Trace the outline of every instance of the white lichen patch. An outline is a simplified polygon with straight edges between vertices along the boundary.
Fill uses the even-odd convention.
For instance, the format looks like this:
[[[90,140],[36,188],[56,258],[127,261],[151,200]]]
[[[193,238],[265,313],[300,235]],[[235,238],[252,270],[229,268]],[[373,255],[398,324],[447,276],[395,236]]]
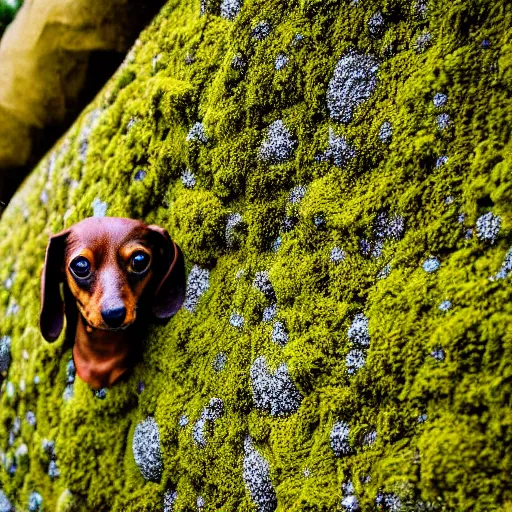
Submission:
[[[225,18],[231,21],[233,21],[240,11],[242,4],[242,0],[222,0],[220,8],[221,17]]]
[[[201,448],[203,448],[206,446],[207,442],[205,435],[206,419],[205,417],[201,416],[194,425],[192,431],[192,436],[195,444]]]
[[[378,239],[373,242],[372,247],[371,253],[370,255],[374,258],[379,258],[382,254],[384,244],[384,240],[382,239]]]
[[[95,394],[94,394],[97,399],[103,400],[107,397],[108,389],[104,387],[96,391]]]
[[[391,265],[388,263],[378,272],[377,277],[379,279],[383,279],[387,278],[390,274],[391,270]]]
[[[501,217],[494,215],[491,211],[477,218],[476,225],[476,229],[477,235],[480,240],[489,241],[492,245],[495,241],[500,231],[501,225]]]
[[[231,65],[232,69],[239,71],[243,71],[246,67],[247,66],[247,62],[245,58],[244,58],[242,54],[238,53],[232,58]]]
[[[62,397],[64,402],[67,402],[73,398],[74,394],[74,389],[73,384],[67,384],[64,390]]]
[[[28,504],[28,508],[29,512],[38,512],[42,511],[43,501],[43,499],[41,495],[37,492],[32,492],[29,497]]]
[[[370,430],[364,434],[363,439],[362,441],[364,446],[369,446],[373,445],[376,441],[377,437],[377,431],[374,429]]]
[[[445,155],[439,156],[436,161],[436,168],[446,165],[449,159],[448,156]]]
[[[275,294],[271,283],[269,277],[268,271],[260,271],[255,273],[255,277],[253,281],[253,287],[258,290],[262,293],[269,298],[273,298]]]
[[[425,17],[427,13],[428,7],[428,0],[417,0],[414,5],[414,9],[417,15],[421,18]]]
[[[342,484],[342,491],[343,497],[341,502],[342,510],[346,512],[355,512],[359,510],[359,504],[358,499],[355,493],[354,487],[352,482],[347,482]]]
[[[161,450],[159,430],[156,422],[153,417],[148,417],[145,421],[139,422],[135,428],[132,444],[132,448],[135,462],[145,479],[154,482],[159,482],[163,471],[163,463]]]
[[[188,133],[186,139],[188,142],[192,141],[196,141],[205,145],[208,141],[203,124],[200,122],[196,122],[191,128]]]
[[[339,421],[334,424],[330,434],[330,444],[333,451],[336,457],[339,457],[348,455],[351,453],[351,449],[349,441],[350,429],[349,425],[345,422]]]
[[[12,271],[9,275],[5,280],[3,284],[3,285],[6,290],[10,290],[12,287],[14,283],[14,281],[16,277],[16,272]]]
[[[363,368],[366,362],[366,354],[364,350],[358,348],[354,348],[347,353],[345,362],[346,364],[347,372],[351,375]]]
[[[163,510],[165,512],[173,512],[175,503],[178,497],[178,493],[174,490],[170,489],[167,489],[164,495]]]
[[[11,445],[13,444],[16,437],[20,434],[21,426],[21,420],[19,416],[16,416],[12,424],[10,431],[10,439],[9,444]],[[13,436],[11,439],[11,435]]]
[[[385,26],[385,21],[381,11],[376,11],[369,20],[368,23],[369,30],[371,35],[376,36],[380,35],[383,31]]]
[[[32,411],[28,411],[25,416],[25,420],[31,427],[35,427],[36,425],[36,416],[34,412]]]
[[[252,501],[256,504],[258,512],[273,512],[277,506],[277,499],[275,491],[270,478],[270,468],[267,461],[254,447],[251,439],[248,435],[244,441],[243,479],[247,488]]]
[[[242,225],[242,215],[237,212],[233,212],[235,213],[230,213],[227,217],[225,232],[225,236],[226,242],[228,248],[233,248],[235,244],[237,232],[238,228]]]
[[[430,273],[437,271],[440,266],[440,264],[439,260],[435,257],[431,257],[427,259],[423,263],[422,267],[425,272]]]
[[[26,444],[25,443],[21,443],[23,444],[19,445],[15,452],[15,458],[18,460],[24,458],[28,455],[28,448]]]
[[[277,313],[277,305],[278,304],[274,303],[264,308],[262,316],[262,321],[267,322],[273,320]]]
[[[74,383],[76,374],[76,370],[73,359],[70,359],[67,364],[66,369],[66,383],[71,384],[69,383]]]
[[[7,397],[11,399],[14,397],[15,393],[15,388],[14,384],[10,381],[8,381],[6,385],[6,391]]]
[[[12,512],[15,510],[10,501],[7,497],[3,490],[0,490],[0,512]]]
[[[135,182],[139,182],[143,181],[146,177],[147,176],[147,172],[144,170],[140,169],[135,172],[133,179]]]
[[[256,40],[261,41],[270,35],[272,29],[271,24],[267,21],[266,20],[259,22],[252,30],[252,38]]]
[[[182,172],[181,177],[180,176],[181,181],[185,187],[191,189],[195,186],[196,182],[196,178],[194,174],[187,168]]]
[[[105,217],[107,211],[108,205],[107,203],[102,201],[97,197],[93,200],[91,206],[93,210],[93,216],[96,217]]]
[[[44,438],[41,443],[41,446],[43,450],[50,458],[51,459],[55,459],[55,442]]]
[[[205,429],[208,421],[213,422],[221,417],[224,411],[224,406],[223,401],[219,398],[211,398],[207,406],[204,407],[199,418],[192,429],[192,434],[194,442],[200,447],[203,448],[206,446],[207,442]]]
[[[0,373],[7,372],[10,366],[11,358],[10,350],[12,341],[10,336],[5,335],[0,338]]]
[[[331,162],[337,167],[342,168],[352,159],[356,156],[357,152],[353,145],[342,135],[338,136],[330,126],[329,131],[329,145],[325,152],[320,155],[320,160]]]
[[[12,296],[11,298],[5,312],[5,316],[7,317],[16,315],[19,311],[19,306],[15,299]]]
[[[435,348],[431,353],[431,355],[436,361],[440,362],[444,361],[445,357],[445,351],[441,348]]]
[[[452,305],[451,301],[447,300],[443,300],[439,306],[439,310],[444,311],[448,311],[452,306]]]
[[[48,470],[47,472],[50,478],[53,480],[59,477],[60,475],[60,471],[57,465],[57,461],[52,459],[49,463]]]
[[[384,143],[388,143],[391,141],[393,132],[391,123],[388,121],[384,121],[380,127],[378,136],[380,140]]]
[[[391,216],[386,212],[382,212],[377,215],[374,224],[372,236],[370,239],[360,239],[360,248],[361,254],[365,257],[379,258],[382,254],[384,247],[385,240],[397,240],[401,239],[405,231],[405,223],[403,217],[397,215]]]
[[[281,231],[285,233],[290,231],[294,228],[298,221],[298,218],[294,215],[290,215],[292,216],[286,216],[283,220],[281,226]]]
[[[439,108],[445,106],[447,102],[447,95],[443,93],[436,93],[433,98],[433,103],[435,108]]]
[[[451,124],[451,120],[449,114],[445,113],[444,113],[437,115],[436,120],[437,126],[439,130],[444,130],[448,128]]]
[[[289,61],[289,57],[285,54],[283,53],[279,53],[276,58],[275,61],[274,68],[275,66],[276,71],[280,71],[286,67]]]
[[[187,278],[186,294],[184,304],[185,309],[191,312],[195,312],[198,306],[201,296],[209,289],[210,281],[210,274],[208,270],[200,268],[198,265],[194,265],[191,270]]]
[[[288,160],[293,154],[297,143],[288,129],[287,129],[282,120],[276,120],[268,127],[267,136],[260,146],[259,153],[259,158],[263,161],[272,164],[282,163]]]
[[[381,508],[384,507],[384,510],[391,512],[399,512],[403,510],[402,505],[401,499],[396,494],[392,493],[378,493],[376,500],[376,504],[380,506]]]
[[[398,240],[402,238],[405,230],[405,225],[403,217],[396,215],[390,217],[386,212],[380,212],[376,219],[374,233],[375,238]]]
[[[223,352],[219,352],[215,357],[212,364],[213,368],[216,372],[220,372],[224,369],[227,362],[227,355]]]
[[[491,281],[499,279],[504,279],[509,276],[512,271],[512,247],[510,247],[506,253],[504,259],[500,268],[496,275],[489,278]]]
[[[158,54],[154,56],[153,57],[151,61],[152,67],[152,71],[154,74],[157,70],[157,68],[158,64],[162,57],[162,54]]]
[[[328,86],[327,99],[327,104],[330,114],[331,119],[345,124],[351,121],[356,108],[370,98],[376,87],[377,83],[377,74],[379,66],[377,61],[373,56],[362,54],[354,50],[350,50],[339,60],[335,68],[333,76]]]
[[[432,42],[432,37],[430,33],[431,32],[425,32],[421,34],[417,37],[417,38],[414,45],[417,53],[421,53],[431,46]]]
[[[48,193],[46,189],[43,189],[43,190],[40,195],[40,199],[41,203],[45,205],[48,203],[48,199],[49,199]]]
[[[275,321],[273,325],[272,333],[271,338],[273,342],[283,347],[286,345],[289,339],[289,335],[283,322],[279,321]]]
[[[237,312],[234,312],[230,315],[229,324],[238,329],[243,329],[244,323],[244,319],[242,315]]]
[[[140,120],[139,118],[135,116],[136,117],[131,117],[128,122],[126,128],[127,131],[130,131]]]
[[[302,396],[291,379],[289,373],[286,363],[282,363],[273,374],[269,372],[264,356],[258,356],[252,365],[250,371],[250,376],[254,403],[257,408],[268,411],[273,416],[284,416],[296,412],[300,406],[302,400]]]
[[[342,249],[338,247],[333,247],[331,250],[330,257],[330,261],[333,263],[339,263],[345,260],[346,258],[346,252]]]
[[[359,313],[355,315],[355,316],[348,330],[347,334],[350,341],[356,345],[363,347],[368,347],[370,343],[369,324],[369,319],[363,313]]]
[[[291,189],[288,199],[290,203],[295,204],[299,204],[305,196],[307,191],[306,187],[302,185],[297,185]]]

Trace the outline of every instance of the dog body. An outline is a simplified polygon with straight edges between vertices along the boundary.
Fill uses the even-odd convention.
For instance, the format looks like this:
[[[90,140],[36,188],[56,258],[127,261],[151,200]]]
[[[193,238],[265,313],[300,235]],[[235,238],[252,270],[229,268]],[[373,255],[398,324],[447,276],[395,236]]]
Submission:
[[[94,389],[111,386],[127,371],[136,360],[141,344],[142,330],[150,315],[166,322],[181,306],[185,297],[185,273],[183,257],[178,247],[163,228],[132,219],[108,217],[98,218],[93,217],[84,220],[51,238],[47,248],[41,283],[42,297],[40,324],[41,331],[46,341],[53,341],[59,337],[63,327],[64,314],[67,321],[67,336],[74,339],[73,356],[78,376]],[[60,293],[60,282],[64,282],[64,301]]]

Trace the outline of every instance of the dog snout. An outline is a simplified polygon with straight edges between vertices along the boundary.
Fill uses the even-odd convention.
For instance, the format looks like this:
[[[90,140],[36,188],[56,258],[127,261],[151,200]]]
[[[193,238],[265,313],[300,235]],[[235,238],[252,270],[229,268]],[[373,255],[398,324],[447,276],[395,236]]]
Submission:
[[[120,327],[123,323],[125,319],[127,312],[125,306],[115,308],[105,309],[101,310],[101,315],[105,323],[110,327],[115,328]]]

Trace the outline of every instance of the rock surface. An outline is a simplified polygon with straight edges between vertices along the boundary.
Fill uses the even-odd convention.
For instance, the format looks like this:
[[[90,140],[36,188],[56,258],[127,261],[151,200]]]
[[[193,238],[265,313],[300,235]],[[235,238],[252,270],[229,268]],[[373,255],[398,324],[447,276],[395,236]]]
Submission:
[[[320,510],[509,510],[512,505],[511,319],[512,125],[510,114],[512,79],[511,14],[505,1],[382,2],[171,0],[143,34],[126,62],[81,117],[30,176],[0,219],[0,339],[4,340],[1,362],[7,374],[0,388],[0,502],[4,508],[56,510],[64,490],[73,498],[68,510],[126,512],[162,510],[285,511]],[[39,276],[48,236],[92,214],[135,217],[166,227],[183,251],[190,276],[186,306],[166,325],[150,327],[142,362],[100,400],[69,368],[70,349],[63,339],[45,344],[38,330]],[[48,475],[50,458],[41,440],[53,440],[59,477]],[[159,429],[136,426],[149,417]],[[30,410],[38,422],[26,422]]]

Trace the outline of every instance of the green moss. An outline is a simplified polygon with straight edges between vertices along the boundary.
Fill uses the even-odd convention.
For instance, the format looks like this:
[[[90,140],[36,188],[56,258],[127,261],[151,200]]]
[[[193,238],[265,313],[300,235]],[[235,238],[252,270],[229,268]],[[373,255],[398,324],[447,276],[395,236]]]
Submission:
[[[510,276],[497,278],[510,246],[512,146],[509,91],[512,84],[511,15],[506,2],[429,2],[424,15],[409,2],[246,1],[233,22],[221,17],[221,1],[205,2],[205,14],[200,17],[200,3],[171,0],[142,35],[132,54],[93,103],[24,184],[0,220],[0,335],[10,335],[12,363],[1,388],[0,435],[0,486],[18,509],[26,509],[31,492],[41,493],[46,511],[161,511],[166,491],[177,491],[174,510],[196,510],[198,497],[204,498],[204,510],[259,510],[257,493],[274,488],[278,511],[339,510],[350,482],[362,510],[392,510],[399,498],[402,510],[509,510],[511,471],[510,364],[512,360]],[[209,276],[195,308],[183,309],[165,326],[150,327],[142,359],[128,379],[99,398],[77,377],[72,398],[64,399],[70,350],[68,342],[45,343],[38,332],[39,276],[48,236],[95,212],[139,218],[165,226],[184,252],[188,270],[198,267]],[[350,123],[332,121],[327,97],[339,61],[350,50],[372,55],[379,63],[376,86],[366,101],[354,106]],[[144,480],[131,449],[136,425],[150,416],[158,425],[164,469],[159,483]],[[269,401],[300,395],[295,412],[282,416],[257,407],[254,382],[266,381]],[[248,436],[269,467],[252,469],[259,488],[244,480],[244,441]],[[479,235],[479,219],[490,212],[502,221],[494,243]],[[336,457],[331,436],[337,422],[348,424],[347,454]],[[369,347],[358,345],[358,337],[348,334],[359,314],[368,318]],[[44,439],[54,441],[59,478],[48,476],[49,455],[42,448]],[[222,413],[216,420],[201,421],[212,398],[222,399]],[[281,120],[289,136],[269,141],[269,126]],[[378,10],[385,21],[381,33],[370,30],[369,22]],[[250,375],[257,357],[264,357],[268,373]],[[267,36],[259,40],[252,30],[263,21],[271,26]],[[206,140],[187,136],[197,122],[202,123]],[[427,273],[423,264],[434,257],[439,269]],[[30,410],[37,416],[35,428],[24,419]],[[445,93],[446,103],[435,106],[434,96]],[[270,160],[259,148],[273,143]],[[390,137],[381,136],[384,122],[390,122]]]

